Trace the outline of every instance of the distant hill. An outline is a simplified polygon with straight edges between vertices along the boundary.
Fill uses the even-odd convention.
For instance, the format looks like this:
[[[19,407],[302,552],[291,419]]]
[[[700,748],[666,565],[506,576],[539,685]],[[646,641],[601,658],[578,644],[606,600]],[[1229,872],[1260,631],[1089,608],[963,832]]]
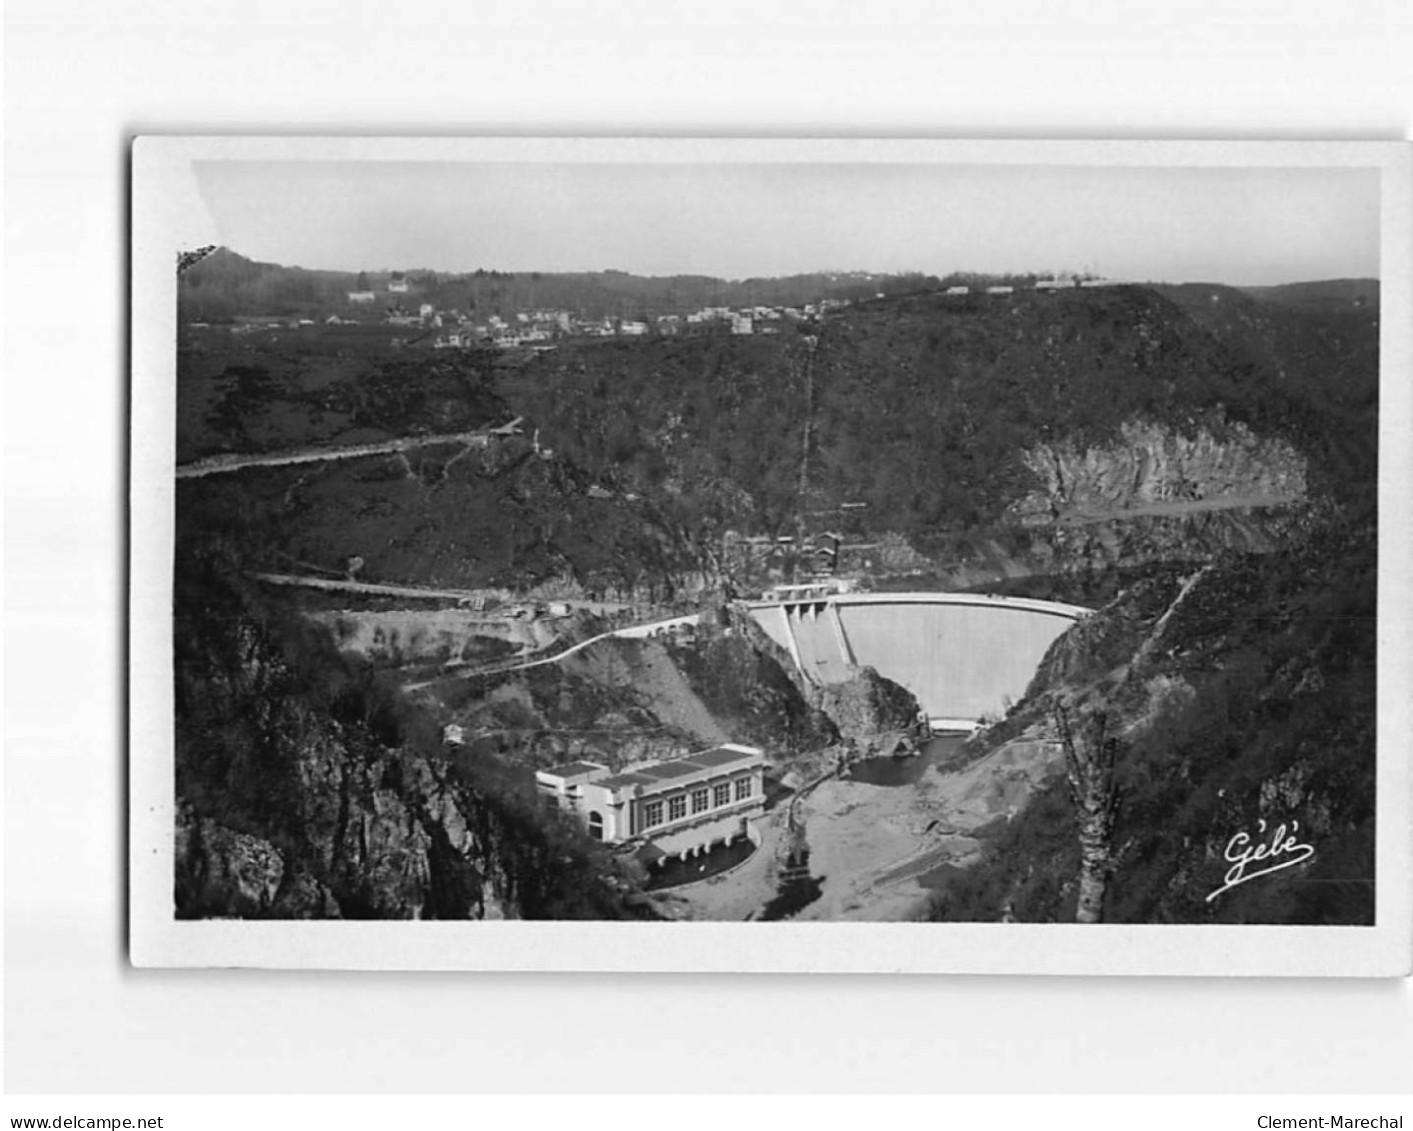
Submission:
[[[1359,307],[1377,310],[1380,293],[1380,284],[1378,279],[1339,279],[1292,283],[1274,286],[1240,288],[1245,293],[1260,300],[1300,308],[1314,308],[1329,310],[1344,307]]]
[[[642,276],[614,270],[587,272],[506,272],[484,269],[466,273],[448,273],[416,268],[400,272],[407,290],[389,291],[393,270],[350,272],[311,270],[253,261],[223,247],[182,273],[179,288],[179,304],[183,321],[219,321],[242,316],[287,316],[346,311],[350,291],[364,289],[360,282],[377,295],[377,308],[398,306],[415,310],[423,302],[481,317],[539,309],[567,310],[585,317],[653,318],[665,314],[683,314],[709,306],[798,306],[828,298],[854,300],[940,287],[942,280],[917,273],[817,272],[782,277],[729,280],[700,275]]]
[[[354,443],[485,426],[524,416],[524,438],[501,445],[504,465],[425,452],[417,461],[330,466],[314,478],[297,469],[188,488],[231,522],[256,495],[268,499],[272,527],[246,541],[320,563],[362,555],[381,578],[463,585],[539,583],[554,575],[573,575],[592,587],[677,589],[683,576],[713,571],[724,534],[793,535],[802,513],[819,514],[813,529],[841,529],[855,542],[896,536],[902,553],[951,560],[954,533],[996,554],[1030,561],[1083,545],[1098,528],[1059,525],[1036,541],[1016,524],[1015,505],[1040,488],[1033,452],[1067,450],[1076,466],[1107,460],[1135,420],[1161,439],[1138,459],[1147,467],[1166,459],[1163,437],[1211,438],[1210,470],[1226,479],[1216,493],[1260,495],[1233,470],[1240,446],[1273,439],[1301,453],[1310,496],[1343,502],[1373,498],[1377,467],[1378,337],[1367,313],[1295,312],[1227,288],[1120,287],[955,297],[929,292],[862,302],[769,335],[714,334],[562,344],[552,351],[410,350],[383,358],[308,359],[286,344],[240,338],[181,359],[181,457]],[[1183,529],[1156,518],[1095,549],[1105,560],[1144,561],[1183,541]],[[1264,544],[1279,534],[1253,522],[1229,533],[1244,543]],[[554,456],[534,459],[534,439]],[[1213,526],[1209,543],[1229,536]]]
[[[352,289],[357,276],[337,272],[317,271],[253,261],[226,248],[219,248],[181,274],[178,289],[179,316],[184,321],[221,321],[245,315],[296,315],[346,306],[348,290]]]

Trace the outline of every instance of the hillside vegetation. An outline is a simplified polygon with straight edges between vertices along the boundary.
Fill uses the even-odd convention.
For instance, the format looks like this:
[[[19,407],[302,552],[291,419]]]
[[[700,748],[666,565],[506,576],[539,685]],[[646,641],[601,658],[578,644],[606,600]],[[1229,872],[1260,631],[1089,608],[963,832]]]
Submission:
[[[610,859],[570,821],[544,811],[531,781],[486,754],[472,765],[450,766],[434,723],[370,668],[336,652],[324,632],[258,597],[230,573],[229,563],[208,555],[178,570],[175,615],[177,832],[175,906],[177,917],[235,916],[253,918],[616,918],[628,915]]]
[[[1121,798],[1113,841],[1117,857],[1104,920],[1115,922],[1369,923],[1373,922],[1376,747],[1375,654],[1375,541],[1371,526],[1354,522],[1276,554],[1224,558],[1201,571],[1165,569],[1126,589],[1098,614],[1055,643],[1026,698],[990,738],[991,747],[1022,733],[1049,732],[1049,712],[1056,701],[1108,712],[1122,743],[1116,776]],[[946,879],[934,905],[935,918],[951,920],[1073,921],[1080,861],[1074,814],[1062,776],[1013,820],[994,829],[980,864]],[[1229,839],[1245,830],[1257,841],[1263,819],[1268,842],[1278,825],[1299,822],[1298,839],[1316,849],[1310,865],[1255,879],[1208,902],[1230,865],[1223,857]]]
[[[1288,475],[1314,498],[1343,503],[1372,493],[1377,463],[1377,354],[1367,312],[1341,307],[1297,315],[1228,288],[1176,289],[1180,302],[1147,288],[1122,287],[960,298],[928,293],[863,303],[775,336],[712,335],[573,345],[533,356],[470,350],[385,358],[312,359],[288,354],[278,344],[191,356],[182,363],[179,457],[355,443],[492,426],[523,415],[523,433],[479,454],[454,447],[340,464],[316,464],[183,485],[179,523],[233,532],[270,566],[276,554],[335,569],[354,554],[366,558],[370,577],[467,585],[522,585],[564,577],[591,591],[673,593],[721,572],[722,537],[728,530],[772,536],[807,528],[906,538],[923,574],[946,546],[963,544],[962,557],[996,558],[989,547],[1033,544],[1036,560],[1075,558],[1078,535],[1018,534],[1012,509],[1046,485],[1036,460],[1129,444],[1135,422],[1154,443],[1265,453],[1277,441],[1306,462]],[[1130,565],[1197,537],[1200,516],[1154,518],[1156,534],[1130,552],[1118,550],[1127,534],[1095,529],[1096,551]],[[1240,529],[1206,520],[1203,543],[1262,541],[1260,517]],[[1300,503],[1305,495],[1246,499],[1245,505]],[[1191,499],[1213,489],[1197,463]],[[1003,565],[1001,575],[1035,571],[1023,563]],[[1219,489],[1240,494],[1242,484],[1227,477]]]
[[[867,503],[869,526],[917,535],[940,529],[969,529],[1000,522],[1007,506],[1036,484],[1023,452],[1044,442],[1095,443],[1117,440],[1124,424],[1140,420],[1193,436],[1202,427],[1220,437],[1230,424],[1290,441],[1314,461],[1313,487],[1319,492],[1358,493],[1373,483],[1376,465],[1377,362],[1368,325],[1350,327],[1341,317],[1292,339],[1285,312],[1221,287],[1221,303],[1240,310],[1242,322],[1212,325],[1150,288],[1119,287],[1044,294],[952,297],[930,293],[864,303],[829,316],[821,327],[768,339],[710,338],[557,351],[537,359],[515,377],[511,397],[579,464],[640,490],[661,489],[698,506],[703,521],[774,532],[800,509],[828,512],[845,502]],[[807,419],[810,423],[804,500],[800,492]]]

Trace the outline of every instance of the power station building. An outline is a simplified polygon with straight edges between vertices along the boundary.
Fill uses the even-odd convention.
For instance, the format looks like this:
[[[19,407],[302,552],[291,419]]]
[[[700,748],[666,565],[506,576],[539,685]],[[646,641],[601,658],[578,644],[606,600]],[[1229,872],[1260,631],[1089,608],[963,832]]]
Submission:
[[[593,838],[609,843],[620,843],[639,838],[656,843],[674,853],[703,848],[748,832],[748,821],[764,812],[764,753],[758,748],[728,743],[697,754],[616,774],[596,763],[576,762],[536,772],[538,788],[547,803],[579,816]]]

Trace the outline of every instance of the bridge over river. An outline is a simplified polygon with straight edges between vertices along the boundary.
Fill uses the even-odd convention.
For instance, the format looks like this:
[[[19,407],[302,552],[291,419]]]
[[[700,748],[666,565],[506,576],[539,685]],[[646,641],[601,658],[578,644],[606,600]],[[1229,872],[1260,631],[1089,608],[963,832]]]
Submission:
[[[867,665],[913,692],[935,729],[968,729],[984,716],[1003,713],[1007,702],[1021,698],[1051,643],[1090,609],[1040,600],[957,593],[909,592],[878,594],[833,593],[749,602],[751,614],[769,636],[789,652],[802,674],[820,684],[845,681],[859,668]]]

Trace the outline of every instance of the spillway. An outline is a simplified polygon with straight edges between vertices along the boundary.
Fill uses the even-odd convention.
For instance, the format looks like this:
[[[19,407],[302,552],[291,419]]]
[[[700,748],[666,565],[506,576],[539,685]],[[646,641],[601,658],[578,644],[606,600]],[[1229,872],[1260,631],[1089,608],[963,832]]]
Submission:
[[[1053,602],[965,594],[901,593],[897,594],[841,594],[799,602],[763,602],[752,604],[751,613],[769,636],[789,651],[802,674],[818,684],[847,680],[858,667],[869,666],[913,692],[930,720],[965,724],[1002,711],[1023,694],[1051,643],[1089,610]]]

